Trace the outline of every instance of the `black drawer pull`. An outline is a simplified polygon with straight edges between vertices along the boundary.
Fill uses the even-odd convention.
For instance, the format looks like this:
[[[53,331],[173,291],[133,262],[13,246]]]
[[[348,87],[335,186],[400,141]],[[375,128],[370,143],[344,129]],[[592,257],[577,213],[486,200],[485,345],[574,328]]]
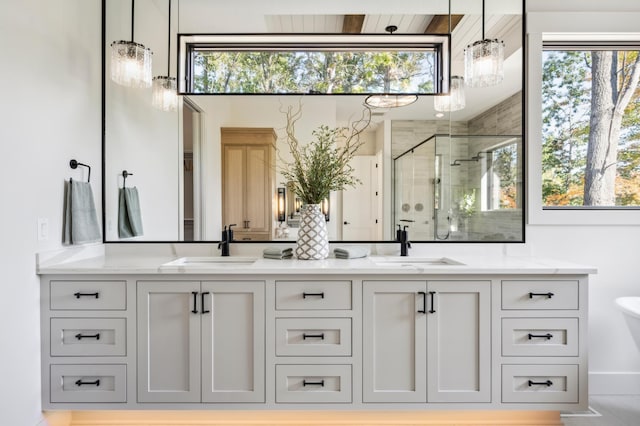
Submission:
[[[318,338],[322,340],[324,340],[324,333],[316,334],[311,334],[303,333],[303,340],[305,340],[309,338]]]
[[[99,292],[91,293],[87,293],[77,292],[73,295],[77,298],[75,299],[79,299],[82,297],[95,297],[95,299],[98,299],[99,297]]]
[[[315,293],[311,293],[303,292],[303,299],[305,299],[308,297],[319,297],[323,299],[324,299],[324,292]]]
[[[554,295],[555,294],[551,292],[545,293],[536,293],[530,292],[529,294],[529,298],[531,299],[535,296],[539,296],[546,297],[549,299],[553,297]]]
[[[309,386],[319,386],[324,387],[324,378],[323,380],[317,381],[311,381],[303,380],[303,385],[304,387]]]
[[[76,386],[91,385],[100,386],[100,379],[98,379],[92,382],[85,382],[80,379],[75,382]]]
[[[431,313],[435,313],[436,312],[434,308],[434,300],[435,296],[434,296],[436,292],[435,291],[431,291],[429,292],[430,296],[430,310],[427,312]]]
[[[93,335],[84,335],[80,333],[79,333],[75,335],[75,337],[77,340],[81,340],[85,338],[94,338],[92,339],[100,340],[100,333],[97,333]]]
[[[552,386],[553,384],[553,382],[549,380],[548,380],[544,382],[536,382],[529,380],[528,382],[528,386],[530,387],[536,385],[545,385],[548,387]]]
[[[202,312],[200,313],[205,314],[210,313],[210,311],[205,309],[205,296],[211,293],[209,292],[204,292],[202,293],[201,294],[201,306]]]
[[[424,292],[418,292],[419,295],[422,295],[423,299],[423,302],[422,309],[418,310],[417,312],[422,314],[426,313],[426,293]]]
[[[542,335],[538,335],[529,333],[528,335],[528,339],[530,340],[533,338],[546,338],[547,340],[551,340],[553,337],[553,335],[549,333]]]
[[[193,308],[191,312],[194,314],[196,314],[198,313],[197,306],[197,296],[198,292],[192,292],[193,298]]]

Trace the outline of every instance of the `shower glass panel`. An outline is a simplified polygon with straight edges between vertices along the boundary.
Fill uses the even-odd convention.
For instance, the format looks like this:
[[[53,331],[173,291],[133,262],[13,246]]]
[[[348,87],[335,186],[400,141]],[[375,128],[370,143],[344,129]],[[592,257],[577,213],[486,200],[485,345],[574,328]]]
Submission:
[[[417,144],[394,159],[394,199],[393,224],[395,229],[407,227],[412,241],[522,241],[523,192],[522,187],[522,138],[518,136],[500,135],[434,135]]]

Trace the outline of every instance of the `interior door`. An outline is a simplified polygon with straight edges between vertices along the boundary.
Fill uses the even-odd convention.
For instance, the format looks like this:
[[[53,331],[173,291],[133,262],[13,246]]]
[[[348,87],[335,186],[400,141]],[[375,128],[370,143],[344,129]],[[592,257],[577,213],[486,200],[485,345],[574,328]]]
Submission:
[[[377,181],[376,156],[355,156],[352,160],[351,164],[354,169],[354,176],[362,183],[357,185],[353,188],[349,187],[342,192],[342,216],[343,220],[342,231],[342,239],[347,241],[366,240],[371,241],[377,239],[378,204],[377,199],[381,191],[377,186]]]

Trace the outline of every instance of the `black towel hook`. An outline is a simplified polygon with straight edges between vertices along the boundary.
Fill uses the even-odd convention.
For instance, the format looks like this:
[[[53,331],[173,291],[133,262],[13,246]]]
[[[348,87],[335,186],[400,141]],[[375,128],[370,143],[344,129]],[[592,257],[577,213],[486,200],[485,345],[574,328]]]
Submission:
[[[76,169],[79,166],[87,167],[88,169],[88,177],[87,182],[90,182],[91,167],[89,165],[82,163],[81,163],[74,159],[72,159],[69,164],[72,169]]]
[[[127,170],[123,170],[122,172],[123,180],[123,188],[127,187],[126,186],[126,180],[128,176],[133,176],[133,173],[128,172]]]

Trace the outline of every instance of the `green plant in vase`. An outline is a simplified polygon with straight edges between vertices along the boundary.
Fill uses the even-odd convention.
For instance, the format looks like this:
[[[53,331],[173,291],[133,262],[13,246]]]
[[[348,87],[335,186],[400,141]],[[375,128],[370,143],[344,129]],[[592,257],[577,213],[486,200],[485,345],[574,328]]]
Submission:
[[[369,108],[364,110],[361,117],[348,126],[332,128],[323,124],[311,133],[313,137],[308,143],[301,143],[296,134],[295,126],[302,116],[302,105],[296,108],[289,106],[286,111],[286,139],[291,157],[291,161],[281,161],[280,173],[292,187],[294,194],[302,200],[301,221],[295,254],[298,259],[323,259],[329,256],[328,234],[325,220],[320,205],[334,191],[340,191],[356,185],[361,182],[354,176],[354,170],[350,163],[358,150],[365,142],[360,136],[369,125],[371,116]]]

